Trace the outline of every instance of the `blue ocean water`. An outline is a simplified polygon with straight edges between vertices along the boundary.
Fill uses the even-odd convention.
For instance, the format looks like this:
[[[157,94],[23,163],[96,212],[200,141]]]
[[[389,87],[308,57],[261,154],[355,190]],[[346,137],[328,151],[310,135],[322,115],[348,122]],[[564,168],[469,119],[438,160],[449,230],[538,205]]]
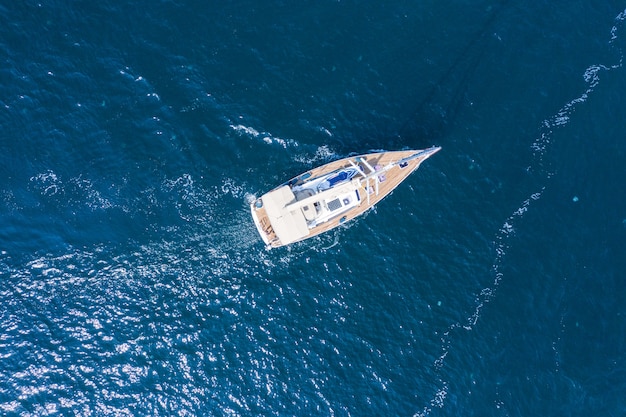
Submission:
[[[626,183],[625,98],[626,2],[405,1],[223,2],[25,0],[0,4],[0,335],[0,414],[24,416],[59,415],[241,416],[256,415],[412,416],[626,416]],[[298,173],[331,160],[375,149],[424,148],[435,144],[444,147],[374,210],[337,231],[281,249],[266,250],[251,220],[247,204],[257,196]]]

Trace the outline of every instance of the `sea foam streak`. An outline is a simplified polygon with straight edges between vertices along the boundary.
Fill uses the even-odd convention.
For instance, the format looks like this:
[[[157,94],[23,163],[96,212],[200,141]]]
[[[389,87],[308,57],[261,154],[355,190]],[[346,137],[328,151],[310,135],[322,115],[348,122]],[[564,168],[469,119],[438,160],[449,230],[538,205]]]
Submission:
[[[515,225],[528,211],[534,202],[540,199],[545,191],[547,182],[553,177],[554,173],[543,167],[543,159],[548,152],[554,130],[568,124],[575,109],[587,101],[590,95],[600,83],[600,73],[618,69],[623,67],[623,51],[619,49],[619,62],[612,65],[595,64],[588,67],[583,75],[587,87],[581,95],[565,104],[555,115],[543,121],[540,135],[530,145],[536,161],[528,170],[538,170],[543,184],[538,186],[538,190],[525,199],[521,204],[504,222],[494,238],[495,258],[492,265],[493,279],[492,285],[481,290],[477,297],[474,311],[469,315],[464,323],[458,322],[451,325],[442,335],[442,353],[433,365],[437,371],[441,370],[450,351],[451,333],[460,329],[471,331],[478,322],[483,308],[488,303],[496,296],[497,289],[504,276],[501,269],[509,247],[509,239],[515,232]],[[422,411],[415,413],[416,417],[423,417],[429,414],[435,408],[443,408],[448,388],[448,381],[440,380],[441,386],[429,403]],[[618,29],[626,18],[626,9],[616,16],[614,25],[611,29],[610,45],[614,45],[618,37]]]
[[[241,135],[245,135],[255,139],[261,139],[265,143],[269,145],[278,145],[286,149],[289,147],[295,147],[299,146],[298,142],[294,140],[290,139],[283,139],[272,135],[266,132],[259,132],[257,129],[240,124],[236,125],[232,124],[228,126],[234,131]]]

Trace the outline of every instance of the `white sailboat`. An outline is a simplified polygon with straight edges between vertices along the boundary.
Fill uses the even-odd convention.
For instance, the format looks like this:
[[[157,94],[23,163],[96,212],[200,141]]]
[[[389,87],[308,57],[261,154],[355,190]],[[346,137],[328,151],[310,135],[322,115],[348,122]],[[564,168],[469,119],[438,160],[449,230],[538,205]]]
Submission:
[[[271,190],[251,203],[251,211],[254,222],[263,241],[271,247],[279,247],[310,238],[332,229],[360,215],[384,198],[415,170],[419,167],[422,162],[440,150],[440,147],[432,147],[424,150],[414,150],[371,153],[334,161],[306,172]]]

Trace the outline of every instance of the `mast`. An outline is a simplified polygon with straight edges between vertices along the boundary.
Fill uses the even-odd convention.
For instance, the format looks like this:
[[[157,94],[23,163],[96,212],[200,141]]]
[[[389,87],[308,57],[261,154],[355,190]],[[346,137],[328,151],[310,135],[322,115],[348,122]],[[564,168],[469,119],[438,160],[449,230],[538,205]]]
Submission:
[[[330,197],[334,197],[340,194],[352,191],[358,189],[361,185],[359,180],[353,178],[350,182],[334,187],[328,189],[317,193],[305,198],[286,205],[285,208],[286,210],[291,211],[304,207],[308,205],[325,199]]]
[[[285,205],[286,211],[293,211],[323,200],[332,197],[361,188],[365,188],[368,206],[370,203],[370,198],[368,188],[370,179],[374,180],[376,196],[379,194],[379,176],[393,168],[402,164],[408,163],[419,158],[423,158],[414,169],[415,169],[426,159],[441,149],[440,147],[431,147],[399,160],[388,164],[378,170],[371,166],[366,160],[361,157],[355,159],[357,163],[362,162],[371,172],[367,174],[356,164],[351,160],[349,160],[350,164],[359,171],[362,178],[354,178],[346,183],[317,193],[298,201]]]

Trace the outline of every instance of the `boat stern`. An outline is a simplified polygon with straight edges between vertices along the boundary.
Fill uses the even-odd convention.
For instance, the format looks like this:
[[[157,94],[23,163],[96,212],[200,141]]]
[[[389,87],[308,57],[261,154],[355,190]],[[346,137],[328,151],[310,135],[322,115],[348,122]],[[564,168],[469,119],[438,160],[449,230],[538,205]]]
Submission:
[[[270,245],[271,224],[269,224],[269,220],[263,206],[262,198],[258,198],[250,204],[250,208],[252,217],[255,225],[259,234],[266,245]]]

